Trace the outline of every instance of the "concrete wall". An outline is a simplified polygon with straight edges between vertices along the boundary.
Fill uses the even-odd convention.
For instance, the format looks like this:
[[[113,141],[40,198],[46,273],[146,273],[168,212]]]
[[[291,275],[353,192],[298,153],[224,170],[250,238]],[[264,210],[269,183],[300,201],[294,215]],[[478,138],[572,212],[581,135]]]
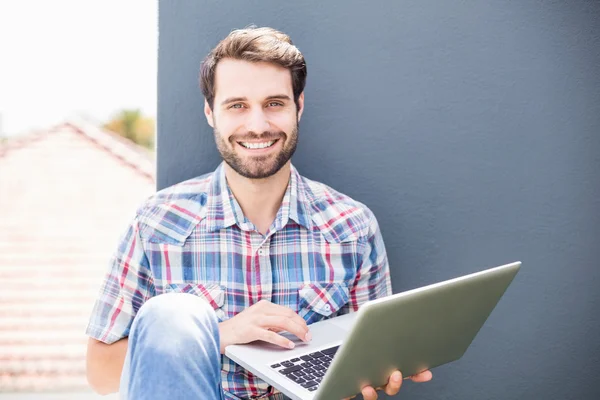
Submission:
[[[596,384],[600,359],[600,116],[600,2],[586,1],[406,1],[372,2],[363,1],[282,3],[275,1],[160,1],[160,5],[158,184],[160,188],[211,170],[220,162],[211,131],[202,114],[203,99],[196,80],[201,59],[229,31],[252,23],[276,27],[289,33],[308,61],[307,105],[300,129],[300,146],[293,162],[305,176],[325,182],[369,205],[378,216],[389,253],[395,292],[520,259],[524,267],[462,360],[434,370],[434,381],[424,385],[406,384],[403,399],[600,399],[600,385]]]

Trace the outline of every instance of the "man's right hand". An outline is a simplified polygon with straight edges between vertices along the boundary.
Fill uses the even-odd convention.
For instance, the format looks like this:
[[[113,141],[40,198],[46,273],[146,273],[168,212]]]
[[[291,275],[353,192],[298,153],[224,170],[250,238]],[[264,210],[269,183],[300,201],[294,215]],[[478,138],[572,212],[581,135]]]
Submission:
[[[280,305],[277,305],[265,300],[262,300],[228,320],[219,324],[220,340],[220,348],[221,354],[225,354],[225,347],[234,344],[243,344],[258,340],[268,342],[286,348],[290,349],[294,348],[294,343],[283,336],[278,334],[278,332],[285,331],[292,333],[300,339],[307,342],[312,339],[307,325],[303,318],[302,318],[291,309]]]

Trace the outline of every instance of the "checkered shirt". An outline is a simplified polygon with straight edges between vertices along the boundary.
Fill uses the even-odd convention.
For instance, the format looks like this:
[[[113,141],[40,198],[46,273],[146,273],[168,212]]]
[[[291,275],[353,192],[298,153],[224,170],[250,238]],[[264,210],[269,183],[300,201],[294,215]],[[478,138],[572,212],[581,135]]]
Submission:
[[[214,172],[175,185],[158,192],[147,200],[138,210],[114,254],[94,307],[86,332],[89,336],[109,344],[128,336],[132,322],[141,306],[153,296],[173,292],[188,292],[205,299],[214,309],[219,322],[230,319],[262,299],[290,308],[303,317],[308,324],[356,311],[366,301],[392,294],[387,255],[376,218],[366,206],[327,186],[301,176],[293,166],[282,204],[271,227],[264,236],[245,216],[227,184],[223,163]],[[285,398],[280,392],[222,354],[221,377],[226,399],[233,400],[255,398],[281,400]]]

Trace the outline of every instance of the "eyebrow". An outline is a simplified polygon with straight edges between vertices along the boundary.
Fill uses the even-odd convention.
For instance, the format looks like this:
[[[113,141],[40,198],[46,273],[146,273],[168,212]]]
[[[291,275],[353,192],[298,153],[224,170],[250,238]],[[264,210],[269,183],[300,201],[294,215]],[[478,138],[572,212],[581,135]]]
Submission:
[[[245,101],[249,100],[245,97],[230,97],[232,98],[228,98],[220,104],[224,105],[235,102],[244,101]],[[274,99],[283,100],[291,100],[291,99],[288,95],[282,94],[278,94],[276,95],[272,95],[267,97],[266,100],[276,100]]]

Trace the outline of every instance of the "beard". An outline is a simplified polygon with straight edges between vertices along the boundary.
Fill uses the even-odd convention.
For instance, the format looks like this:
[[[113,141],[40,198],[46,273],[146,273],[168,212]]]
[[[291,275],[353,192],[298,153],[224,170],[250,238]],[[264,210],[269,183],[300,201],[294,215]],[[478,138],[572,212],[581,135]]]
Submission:
[[[232,135],[229,139],[229,144],[225,141],[215,125],[214,132],[215,139],[218,150],[225,162],[235,171],[240,175],[246,178],[253,179],[264,179],[275,175],[291,158],[296,150],[298,139],[298,122],[289,135],[282,131],[276,132],[264,132],[260,135],[250,132],[244,135]],[[243,142],[247,140],[258,140],[256,139],[269,140],[279,140],[273,146],[279,145],[282,141],[282,149],[276,154],[250,156],[242,157],[235,150],[239,142]]]

